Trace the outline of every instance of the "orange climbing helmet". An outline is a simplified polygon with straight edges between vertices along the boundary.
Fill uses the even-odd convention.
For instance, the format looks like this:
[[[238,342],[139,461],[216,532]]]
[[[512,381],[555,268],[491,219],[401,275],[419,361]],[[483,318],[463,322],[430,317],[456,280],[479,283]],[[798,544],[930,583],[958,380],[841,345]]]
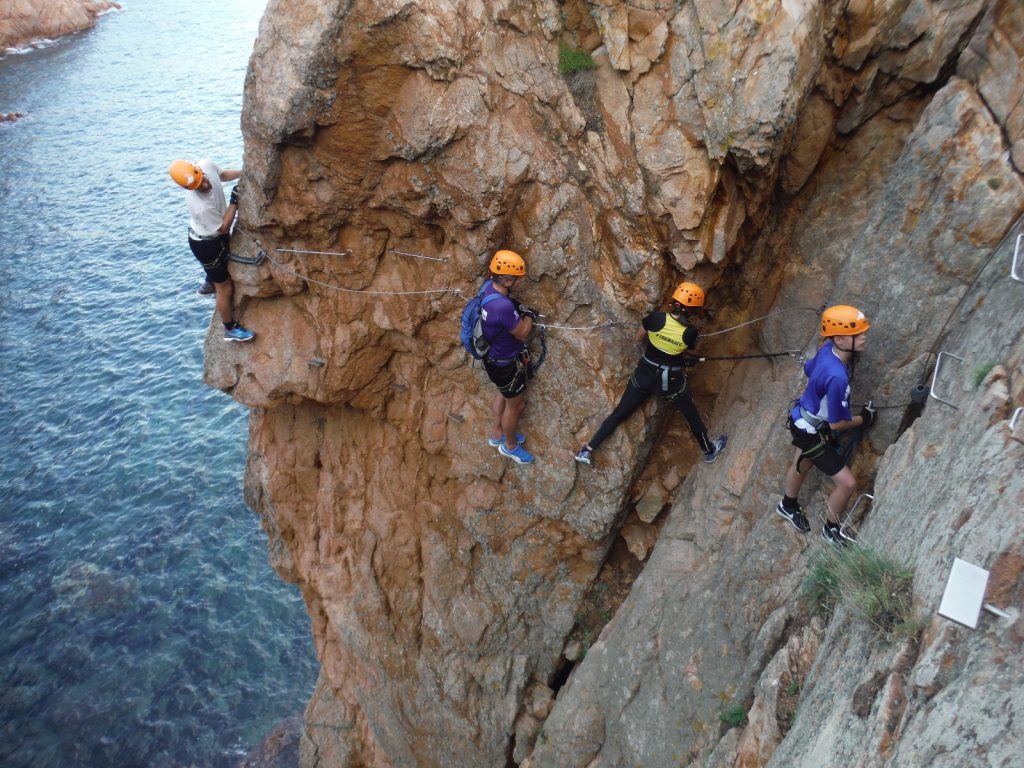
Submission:
[[[172,179],[178,184],[184,188],[190,190],[195,190],[201,185],[203,178],[203,171],[196,163],[185,160],[176,160],[170,165],[169,173]]]
[[[510,250],[498,250],[494,255],[490,263],[490,273],[497,275],[526,276],[526,267],[525,262],[519,254]]]
[[[823,337],[842,336],[854,336],[866,332],[870,327],[868,320],[860,310],[852,306],[846,305],[835,305],[824,310],[821,319],[821,333]]]
[[[692,282],[681,282],[675,290],[672,296],[672,300],[686,307],[704,307],[705,297],[703,289],[698,285]]]

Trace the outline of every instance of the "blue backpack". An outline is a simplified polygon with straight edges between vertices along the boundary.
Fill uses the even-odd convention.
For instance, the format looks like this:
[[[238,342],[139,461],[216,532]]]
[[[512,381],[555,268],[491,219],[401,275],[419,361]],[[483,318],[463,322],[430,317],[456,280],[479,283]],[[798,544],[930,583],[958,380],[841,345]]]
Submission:
[[[489,279],[483,285],[478,293],[467,304],[462,313],[461,319],[460,340],[470,355],[475,360],[479,360],[485,357],[490,347],[490,341],[484,337],[482,326],[482,307],[494,299],[500,298],[500,294],[495,293],[484,297],[482,295],[492,283]]]

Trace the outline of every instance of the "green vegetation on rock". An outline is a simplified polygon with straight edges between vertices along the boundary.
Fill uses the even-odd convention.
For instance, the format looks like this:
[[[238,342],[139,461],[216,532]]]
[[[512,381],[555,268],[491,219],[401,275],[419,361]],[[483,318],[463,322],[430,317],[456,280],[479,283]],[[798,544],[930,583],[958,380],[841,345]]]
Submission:
[[[719,714],[719,719],[727,728],[740,727],[745,725],[747,721],[746,711],[742,706],[737,705]]]
[[[887,639],[915,634],[917,626],[912,617],[912,594],[913,572],[868,544],[857,544],[838,551],[830,548],[817,551],[810,557],[808,573],[804,580],[803,595],[810,604],[830,612],[843,605],[872,626],[877,634]]]
[[[559,48],[559,70],[563,75],[586,70],[596,69],[596,64],[590,53],[581,49],[576,49],[562,43]]]

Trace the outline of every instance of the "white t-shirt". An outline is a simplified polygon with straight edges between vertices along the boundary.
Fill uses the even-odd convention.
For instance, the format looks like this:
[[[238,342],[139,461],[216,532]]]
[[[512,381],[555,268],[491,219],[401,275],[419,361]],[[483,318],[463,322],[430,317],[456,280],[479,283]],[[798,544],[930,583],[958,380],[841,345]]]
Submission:
[[[221,170],[210,158],[204,158],[197,162],[205,177],[209,180],[211,187],[206,193],[199,190],[186,190],[186,200],[190,216],[190,227],[196,234],[204,236],[216,235],[220,228],[227,209],[227,205],[221,180]]]

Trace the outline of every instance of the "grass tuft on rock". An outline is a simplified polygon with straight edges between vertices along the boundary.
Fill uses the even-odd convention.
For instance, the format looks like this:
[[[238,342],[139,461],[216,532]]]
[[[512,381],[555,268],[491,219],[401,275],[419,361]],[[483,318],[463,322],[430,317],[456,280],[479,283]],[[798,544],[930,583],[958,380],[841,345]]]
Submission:
[[[1000,361],[989,361],[975,368],[973,377],[975,388],[979,387],[984,380],[992,370],[994,368],[998,365],[1000,365]]]
[[[887,640],[913,636],[920,626],[912,617],[912,592],[913,572],[868,544],[857,544],[836,551],[830,547],[816,551],[810,558],[808,573],[803,582],[803,597],[812,605],[831,613],[842,604],[873,627],[876,633]]]
[[[737,705],[719,714],[719,719],[724,726],[728,729],[745,726],[747,722],[747,717],[745,709],[741,705]]]
[[[559,47],[559,69],[563,76],[577,72],[596,69],[597,65],[590,53],[584,50],[574,48],[562,43]]]

